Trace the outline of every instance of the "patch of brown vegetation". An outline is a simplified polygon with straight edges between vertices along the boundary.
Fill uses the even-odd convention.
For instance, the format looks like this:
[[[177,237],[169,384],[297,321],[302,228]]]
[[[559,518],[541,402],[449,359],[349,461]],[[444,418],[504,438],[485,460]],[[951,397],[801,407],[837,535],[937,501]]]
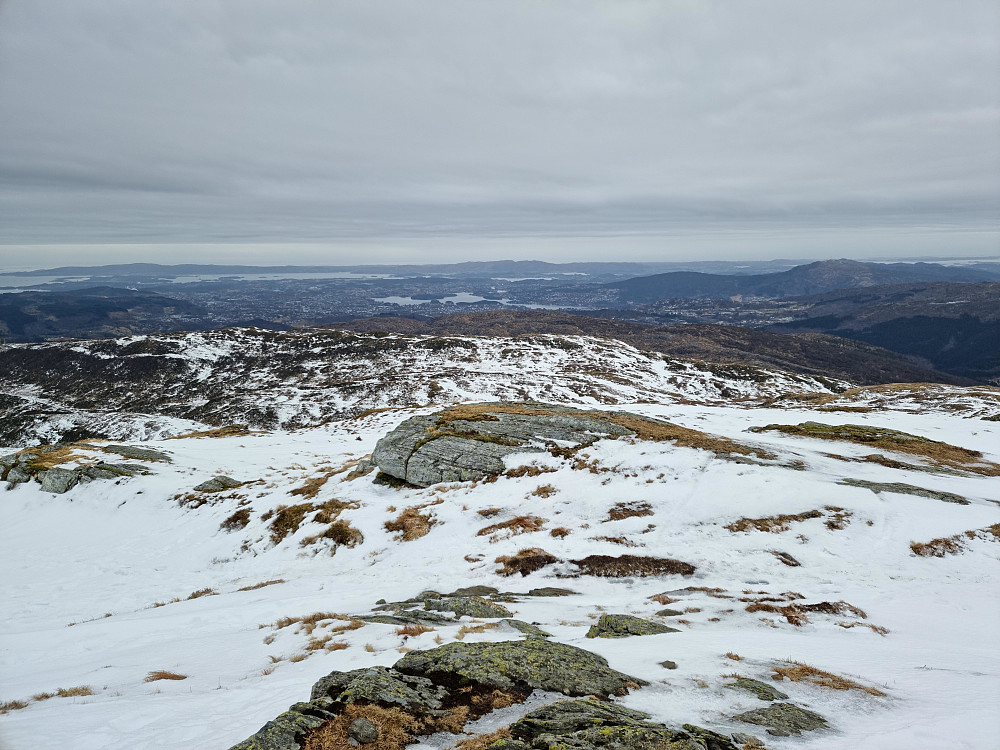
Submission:
[[[427,632],[430,632],[436,629],[416,623],[410,623],[396,630],[396,634],[401,636],[408,637],[417,636]]]
[[[288,536],[296,532],[309,514],[314,514],[310,521],[317,523],[333,524],[343,510],[357,508],[356,504],[344,502],[333,499],[320,504],[308,503],[298,504],[291,506],[282,505],[262,516],[262,520],[270,520],[271,531],[270,536],[272,544],[277,545]]]
[[[332,523],[321,533],[304,538],[299,545],[303,547],[310,546],[321,540],[328,540],[333,542],[334,546],[330,553],[335,552],[338,546],[354,547],[364,542],[363,534],[344,520],[337,520]]]
[[[274,579],[242,587],[237,590],[239,591],[250,591],[277,584],[284,583],[286,579]]]
[[[852,614],[863,619],[867,619],[867,614],[859,608],[844,601],[832,602],[825,601],[813,604],[803,604],[795,602],[785,605],[778,605],[761,601],[757,601],[746,605],[746,611],[751,613],[763,611],[782,615],[792,625],[801,626],[811,622],[806,614],[816,612],[824,614],[837,615]]]
[[[482,633],[497,627],[497,623],[485,622],[472,625],[462,625],[457,632],[455,638],[459,641],[464,640],[465,636],[469,634],[473,634]]]
[[[198,590],[191,593],[187,598],[189,600],[195,599],[207,596],[213,596],[218,594],[214,589],[208,588],[203,588],[205,589]]]
[[[525,576],[546,566],[556,563],[558,558],[540,548],[527,548],[518,551],[514,556],[500,556],[494,561],[502,566],[497,572],[502,575],[509,576],[518,573]]]
[[[602,541],[629,547],[635,547],[642,546],[622,536],[613,537],[609,536],[592,537],[596,541]]]
[[[824,522],[825,526],[831,530],[844,530],[849,524],[853,513],[837,506],[824,506],[824,510],[828,513],[828,517]]]
[[[973,540],[1000,542],[1000,522],[984,528],[966,531],[949,537],[937,538],[924,543],[911,542],[910,547],[915,555],[923,557],[943,557],[950,554],[958,554],[966,550],[966,542]]]
[[[853,680],[797,662],[784,662],[789,666],[781,667],[772,667],[773,672],[772,679],[779,681],[787,679],[793,682],[805,681],[817,685],[837,690],[859,690],[873,696],[882,697],[887,694],[876,688],[863,685]]]
[[[854,443],[888,451],[916,456],[926,460],[935,466],[959,470],[986,476],[1000,476],[1000,465],[983,459],[980,452],[900,431],[870,426],[849,424],[841,425],[828,425],[812,422],[807,422],[797,425],[772,424],[762,427],[750,428],[755,432],[776,431],[788,435]]]
[[[510,733],[509,728],[505,727],[491,733],[480,735],[473,737],[460,740],[454,747],[453,750],[486,750],[497,741],[510,738]]]
[[[247,508],[241,508],[225,519],[220,525],[220,529],[227,531],[234,531],[241,530],[249,524],[250,518],[250,510]]]
[[[0,702],[0,715],[4,715],[12,711],[26,708],[30,705],[28,701],[18,700],[10,700],[8,701]]]
[[[680,600],[673,598],[668,595],[664,593],[660,593],[649,597],[649,599],[658,603],[662,605],[669,605]]]
[[[321,725],[307,735],[300,744],[303,750],[354,750],[347,735],[348,728],[353,721],[359,718],[367,718],[378,728],[378,741],[365,746],[371,750],[403,750],[416,732],[418,724],[414,717],[398,708],[383,708],[378,706],[354,703],[345,707],[341,714]]]
[[[330,633],[337,634],[363,627],[365,623],[348,615],[329,612],[315,612],[311,614],[298,617],[289,617],[281,618],[271,625],[274,629],[282,629],[294,625],[300,625],[296,632],[311,635],[317,627],[323,627],[319,624],[328,620],[346,621],[346,625],[339,625],[330,629]],[[262,628],[267,626],[261,624]]]
[[[304,497],[308,499],[314,498],[331,478],[346,469],[344,467],[339,469],[329,469],[306,480],[304,484],[294,489],[290,490],[289,494]]]
[[[425,536],[437,522],[432,514],[421,514],[417,507],[406,508],[395,520],[385,522],[384,526],[387,531],[398,533],[397,540],[402,541],[411,541]]]
[[[808,519],[819,518],[824,514],[817,510],[812,510],[797,514],[783,514],[774,516],[758,518],[750,518],[744,517],[725,526],[726,529],[732,532],[748,532],[752,530],[773,533],[787,532],[792,522],[802,522]]]
[[[554,473],[557,469],[546,467],[542,467],[535,464],[523,466],[510,469],[505,472],[505,476],[515,478],[527,476],[532,477],[538,476],[545,473]]]
[[[727,652],[724,656],[728,659],[735,661],[742,661],[744,657],[740,656],[740,655],[733,652]]]
[[[689,575],[695,573],[695,567],[688,563],[672,559],[647,556],[624,555],[617,557],[602,555],[591,555],[584,558],[570,561],[579,568],[580,574],[604,577],[644,577],[670,574]]]
[[[550,535],[554,538],[564,538],[572,533],[569,528],[563,527],[557,527],[550,530]]]
[[[884,636],[890,632],[887,628],[870,623],[852,622],[838,622],[837,625],[846,629],[850,629],[858,626],[867,627],[877,634]]]
[[[246,425],[238,424],[231,425],[199,431],[194,431],[171,437],[165,439],[176,439],[199,438],[205,437],[212,438],[238,437],[250,435],[251,431]]]
[[[602,522],[618,521],[633,517],[641,517],[653,515],[652,506],[646,502],[632,501],[634,502],[620,502],[614,505],[608,512],[608,517]]]
[[[495,507],[490,508],[482,509],[476,512],[480,515],[485,518],[490,518],[495,516],[501,513],[503,509]]]
[[[187,679],[188,676],[164,670],[158,670],[149,672],[143,682],[151,682],[163,680],[171,680],[175,681]]]
[[[545,519],[535,516],[519,516],[509,520],[490,525],[479,530],[476,536],[489,536],[492,543],[496,541],[525,533],[536,532],[542,530]]]

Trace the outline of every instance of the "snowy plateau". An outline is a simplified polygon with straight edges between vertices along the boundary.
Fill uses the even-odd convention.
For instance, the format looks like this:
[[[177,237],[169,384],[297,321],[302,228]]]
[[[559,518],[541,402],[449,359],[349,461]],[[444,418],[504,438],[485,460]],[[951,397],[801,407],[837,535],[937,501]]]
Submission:
[[[1,491],[0,749],[123,750],[232,747],[309,695],[312,684],[332,672],[393,665],[406,654],[460,641],[467,644],[527,639],[513,620],[544,630],[550,641],[591,651],[637,682],[613,701],[670,727],[697,725],[751,748],[756,736],[767,748],[1000,748],[1000,389],[923,384],[868,386],[773,370],[670,359],[609,340],[549,335],[510,339],[234,330],[5,347],[0,373],[6,489]],[[580,447],[510,454],[499,477],[418,487],[382,478],[370,459],[377,442],[408,418],[481,402],[541,402],[598,412],[624,412],[684,428],[688,439],[604,438]],[[465,725],[465,735],[441,732],[412,739],[416,747],[444,749],[472,736],[498,730],[562,696],[540,691]],[[772,704],[739,684],[778,689],[787,703],[821,716],[824,725],[789,737],[740,718]],[[587,637],[604,615],[630,615],[671,631],[617,638]],[[49,492],[34,478],[10,481],[18,465],[27,473],[65,469],[65,492]],[[466,589],[462,596],[494,617],[435,609],[438,595]],[[650,571],[639,559],[682,561],[694,572]]]

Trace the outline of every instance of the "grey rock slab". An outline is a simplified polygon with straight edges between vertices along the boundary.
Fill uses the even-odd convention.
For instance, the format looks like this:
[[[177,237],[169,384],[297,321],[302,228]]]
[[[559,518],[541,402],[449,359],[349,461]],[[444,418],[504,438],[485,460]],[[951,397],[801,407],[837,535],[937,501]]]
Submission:
[[[739,714],[733,717],[735,720],[767,727],[768,733],[777,736],[797,735],[804,731],[810,731],[828,726],[827,721],[819,714],[789,703],[771,703],[769,706]]]
[[[241,486],[242,483],[230,477],[223,475],[218,475],[194,487],[194,491],[205,492],[217,492]]]
[[[771,685],[751,678],[741,677],[737,677],[735,682],[726,684],[725,687],[732,689],[736,689],[751,693],[761,700],[768,701],[783,700],[788,698],[789,696]]]
[[[424,487],[441,482],[476,480],[505,472],[504,458],[515,453],[541,452],[548,443],[584,447],[603,437],[617,437],[634,433],[626,428],[587,412],[573,408],[530,403],[516,405],[538,413],[506,413],[501,410],[512,404],[481,404],[483,419],[446,419],[447,411],[408,419],[378,441],[372,455],[381,472],[416,486]],[[495,413],[488,410],[490,405],[500,407]]]
[[[663,617],[679,616],[685,614],[682,611],[674,609],[667,608],[654,613],[658,616]]]
[[[107,445],[102,447],[103,452],[113,453],[128,458],[160,462],[172,462],[171,456],[163,452],[147,448],[143,448],[127,445]]]
[[[77,484],[79,480],[78,474],[71,470],[59,468],[53,468],[48,470],[39,472],[36,476],[41,482],[41,489],[44,491],[60,494],[64,493]]]
[[[677,663],[671,660],[666,660],[659,662],[659,665],[667,669],[673,670],[677,669]]]
[[[555,587],[542,587],[532,589],[525,595],[536,597],[559,597],[577,594],[577,592],[570,589]]]
[[[946,491],[932,490],[904,483],[895,482],[883,483],[851,478],[844,478],[837,484],[866,488],[877,494],[884,492],[890,493],[903,494],[928,498],[956,504],[969,505],[970,501],[960,495]]]
[[[764,741],[754,735],[737,732],[731,735],[732,741],[740,746],[747,745],[754,747],[764,747]]]
[[[563,693],[569,696],[626,694],[630,688],[646,682],[614,670],[602,656],[575,647],[538,638],[528,638],[522,640],[491,643],[451,643],[430,650],[410,652],[395,664],[395,670],[408,674],[427,677],[446,684],[477,685],[503,690],[539,689]]]
[[[621,614],[605,614],[600,616],[598,622],[591,627],[585,637],[590,638],[618,638],[666,633],[681,632],[678,629],[633,616]]]
[[[438,599],[430,599],[425,602],[425,608],[434,611],[449,611],[455,613],[458,617],[467,616],[481,618],[497,618],[510,617],[513,613],[503,606],[479,597],[450,597]]]
[[[498,588],[484,585],[472,585],[474,586],[460,588],[446,595],[449,597],[465,597],[469,596],[482,597],[500,593]]]
[[[530,637],[539,637],[544,638],[551,637],[551,634],[532,624],[521,620],[508,618],[501,620],[501,624],[513,629]]]

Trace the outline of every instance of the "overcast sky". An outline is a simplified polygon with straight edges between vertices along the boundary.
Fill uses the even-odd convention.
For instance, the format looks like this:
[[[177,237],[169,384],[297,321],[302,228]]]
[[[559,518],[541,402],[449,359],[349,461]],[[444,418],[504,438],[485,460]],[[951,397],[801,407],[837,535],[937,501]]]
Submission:
[[[1000,247],[1000,10],[992,0],[218,0],[0,0],[0,245],[0,268],[31,265],[51,257],[80,263],[127,261],[359,262],[495,258],[696,260],[705,258],[836,257],[996,254]]]

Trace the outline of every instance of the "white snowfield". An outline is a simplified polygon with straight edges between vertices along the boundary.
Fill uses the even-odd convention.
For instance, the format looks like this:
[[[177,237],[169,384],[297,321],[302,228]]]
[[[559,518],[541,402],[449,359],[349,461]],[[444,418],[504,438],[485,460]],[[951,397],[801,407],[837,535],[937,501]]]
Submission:
[[[399,635],[397,626],[371,623],[333,635],[322,648],[306,648],[347,621],[323,619],[310,636],[299,626],[276,627],[277,620],[315,613],[368,614],[380,599],[400,601],[429,588],[441,592],[483,583],[510,592],[560,585],[578,593],[560,598],[522,597],[507,605],[519,619],[538,624],[558,641],[601,653],[614,668],[651,683],[618,700],[669,724],[694,723],[717,731],[754,733],[772,748],[1000,748],[1000,565],[1000,539],[988,533],[962,538],[958,552],[940,557],[917,557],[909,545],[1000,523],[1000,478],[964,473],[931,472],[839,460],[873,453],[856,444],[746,431],[758,425],[815,422],[888,427],[982,452],[984,459],[1000,463],[1000,423],[972,417],[970,408],[894,409],[891,397],[869,412],[692,403],[693,384],[681,382],[677,398],[613,406],[767,449],[778,459],[748,464],[665,442],[603,440],[577,454],[589,465],[538,453],[507,459],[511,468],[533,462],[551,473],[401,490],[373,483],[374,473],[348,480],[354,461],[371,453],[376,441],[404,418],[434,409],[396,408],[308,429],[145,442],[171,456],[172,464],[143,461],[154,473],[118,481],[94,481],[53,496],[32,482],[0,494],[3,618],[0,630],[0,702],[24,702],[0,716],[2,750],[227,749],[295,702],[308,699],[312,682],[331,671],[395,662],[405,649],[433,648],[438,642],[516,639],[520,634],[503,628],[460,634],[471,618],[415,636]],[[731,716],[767,705],[752,695],[724,687],[733,673],[766,681],[827,719],[831,727],[781,739]],[[365,538],[355,547],[301,543],[327,528],[307,514],[302,525],[274,546],[267,511],[307,502],[318,505],[335,499],[351,505],[339,515]],[[695,574],[640,578],[572,577],[571,560],[594,554],[663,556],[693,564]],[[602,612],[633,614],[679,628],[682,632],[614,639],[583,637]],[[885,695],[771,678],[772,670],[792,660],[843,676]],[[801,595],[800,603],[847,602],[858,611],[810,612],[806,624],[794,625],[777,611],[746,611],[754,599],[789,604],[788,591]],[[563,561],[524,576],[500,576],[495,558],[538,546]],[[426,536],[405,542],[383,526],[414,505],[435,520]],[[845,478],[906,484],[963,496],[969,504],[840,484]],[[735,521],[817,510],[821,516],[789,521],[785,531],[728,530]],[[542,529],[513,536],[476,534],[484,527],[520,516],[538,516]],[[245,483],[232,491],[196,493],[194,486],[220,473]],[[441,379],[448,392],[467,402],[496,396],[498,389],[463,390],[456,379]],[[651,514],[607,521],[610,510],[621,503],[648,504]],[[312,498],[291,491],[340,467]],[[224,530],[219,525],[243,507],[249,511],[247,527]],[[658,617],[664,605],[649,598],[667,592],[682,615]],[[83,686],[93,694],[32,700],[34,696]],[[145,681],[158,669],[186,678]],[[789,554],[800,566],[785,565],[773,552]],[[554,384],[549,399],[565,393]]]

